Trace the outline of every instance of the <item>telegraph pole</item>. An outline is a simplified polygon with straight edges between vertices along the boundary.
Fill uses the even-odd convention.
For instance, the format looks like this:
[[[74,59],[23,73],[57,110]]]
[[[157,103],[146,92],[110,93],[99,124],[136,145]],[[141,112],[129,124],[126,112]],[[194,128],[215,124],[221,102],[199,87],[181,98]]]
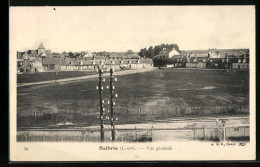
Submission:
[[[99,109],[100,107],[100,117],[99,115],[100,123],[100,128],[101,138],[101,142],[105,141],[104,140],[104,127],[103,123],[104,125],[103,117],[103,113],[104,107],[103,109],[103,104],[104,100],[103,102],[102,92],[103,88],[102,83],[102,75],[103,71],[102,69],[98,69],[99,73],[99,83],[98,87],[99,93],[100,105]]]
[[[105,78],[102,78],[103,69],[98,68],[100,69],[96,70],[99,72],[99,85],[95,88],[99,90],[100,108],[99,106],[100,111],[100,115],[99,117],[100,121],[100,125],[101,141],[102,143],[104,140],[104,120],[108,119],[109,120],[110,120],[111,128],[111,132],[112,138],[111,136],[112,141],[115,141],[116,139],[116,133],[114,120],[115,121],[119,120],[117,119],[119,118],[114,118],[114,114],[115,100],[118,96],[118,94],[114,92],[115,86],[113,85],[113,81],[117,81],[117,78],[114,78],[113,73],[113,68],[110,69],[110,83],[111,84],[107,85],[107,89],[110,89],[110,100],[108,100],[108,104],[110,104],[110,110],[111,108],[110,117],[107,115],[104,117],[105,108],[104,107],[104,102],[102,94],[103,90],[102,82],[105,82]],[[107,114],[109,113],[109,108],[107,111]]]
[[[111,116],[110,114],[111,120],[111,127],[112,141],[115,141],[115,130],[114,119],[113,115],[114,107],[115,103],[114,98],[113,92],[114,94],[113,88],[114,90],[113,81],[113,70],[111,67],[110,72],[110,95],[111,107],[110,105],[111,109]]]

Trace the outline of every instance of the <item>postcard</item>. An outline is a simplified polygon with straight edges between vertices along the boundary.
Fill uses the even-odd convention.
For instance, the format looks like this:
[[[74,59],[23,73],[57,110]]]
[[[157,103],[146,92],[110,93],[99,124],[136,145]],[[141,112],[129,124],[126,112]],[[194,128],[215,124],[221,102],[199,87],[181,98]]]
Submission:
[[[164,161],[183,160],[187,161],[202,160],[255,160],[256,142],[255,124],[256,120],[255,95],[255,6],[66,6],[19,7],[11,6],[9,27],[10,43],[9,57],[10,117],[10,162],[27,161]]]

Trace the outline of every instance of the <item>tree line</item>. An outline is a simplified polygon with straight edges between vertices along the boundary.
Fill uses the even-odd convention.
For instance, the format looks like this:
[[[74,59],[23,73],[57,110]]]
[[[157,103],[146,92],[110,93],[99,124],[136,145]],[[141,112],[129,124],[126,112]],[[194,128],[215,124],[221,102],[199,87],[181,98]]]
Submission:
[[[147,49],[148,48],[142,48],[138,54],[141,57],[149,58],[153,58],[159,54],[164,48],[171,50],[174,48],[178,51],[180,51],[178,45],[176,44],[160,44],[162,45],[151,46]]]

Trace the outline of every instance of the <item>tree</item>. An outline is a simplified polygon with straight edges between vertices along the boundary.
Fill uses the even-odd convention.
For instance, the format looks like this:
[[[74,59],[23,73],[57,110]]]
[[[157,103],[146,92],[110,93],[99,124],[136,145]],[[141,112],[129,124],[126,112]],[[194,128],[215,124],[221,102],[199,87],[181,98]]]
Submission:
[[[127,50],[127,55],[133,55],[133,51],[131,50]]]
[[[75,58],[74,53],[70,52],[68,54],[69,59],[70,58]]]
[[[137,54],[141,57],[144,57],[153,58],[158,55],[159,55],[159,54],[164,48],[168,50],[172,50],[173,48],[180,52],[179,48],[177,44],[162,44],[160,45],[156,45],[155,47],[151,46],[148,49],[148,50],[145,48],[141,49],[139,53]]]
[[[140,57],[147,57],[147,50],[148,49],[144,48],[143,49],[142,48],[138,54]]]
[[[162,45],[158,45],[154,47],[154,54],[157,55],[163,50],[163,49]]]
[[[153,58],[155,55],[154,50],[152,46],[150,46],[147,53],[147,57],[149,58]]]

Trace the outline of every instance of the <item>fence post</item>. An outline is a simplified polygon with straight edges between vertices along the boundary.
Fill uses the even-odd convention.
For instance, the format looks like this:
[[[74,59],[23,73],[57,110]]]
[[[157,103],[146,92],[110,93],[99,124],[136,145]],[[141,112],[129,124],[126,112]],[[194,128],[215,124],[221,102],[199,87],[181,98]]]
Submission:
[[[29,141],[29,131],[27,131],[26,134],[26,141]]]
[[[205,125],[203,125],[203,132],[204,140],[206,140],[206,132]]]
[[[193,131],[194,129],[194,140],[196,140],[196,135],[195,137],[196,133],[196,132],[195,125]]]
[[[85,139],[85,133],[87,132],[83,131],[81,132],[82,134],[82,140],[84,143]]]
[[[153,136],[153,126],[152,124],[151,136],[152,139]]]
[[[225,142],[226,136],[226,130],[225,126],[222,127],[223,131],[223,142]]]
[[[135,128],[135,139],[137,142],[137,136],[136,125]]]

